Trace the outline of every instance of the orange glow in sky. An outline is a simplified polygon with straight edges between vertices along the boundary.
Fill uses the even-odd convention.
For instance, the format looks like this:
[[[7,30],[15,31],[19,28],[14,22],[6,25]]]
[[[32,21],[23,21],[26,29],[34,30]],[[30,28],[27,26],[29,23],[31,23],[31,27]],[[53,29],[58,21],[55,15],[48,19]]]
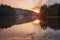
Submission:
[[[37,10],[33,10],[34,12],[39,13],[41,11]]]
[[[32,11],[36,12],[37,14],[40,13],[40,7],[38,6],[39,7],[32,8]]]
[[[0,5],[1,3],[9,5],[16,8],[20,8],[29,10],[33,10],[31,9],[37,6],[40,6],[45,3],[46,0],[0,0]],[[37,10],[36,12],[38,12]]]

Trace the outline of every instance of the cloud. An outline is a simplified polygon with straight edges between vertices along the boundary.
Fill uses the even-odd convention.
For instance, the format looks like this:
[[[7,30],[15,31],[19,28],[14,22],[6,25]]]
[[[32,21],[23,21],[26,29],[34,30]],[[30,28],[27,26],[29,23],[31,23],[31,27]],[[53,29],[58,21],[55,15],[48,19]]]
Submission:
[[[19,8],[28,9],[32,9],[34,7],[39,5],[40,6],[44,4],[47,0],[0,0],[0,2],[4,4],[11,5],[12,7]]]
[[[4,4],[11,5],[12,7],[19,8],[27,9],[31,9],[34,5],[34,1],[32,0],[2,0],[3,5]]]
[[[60,3],[60,0],[49,0],[44,4],[51,5],[55,3]]]

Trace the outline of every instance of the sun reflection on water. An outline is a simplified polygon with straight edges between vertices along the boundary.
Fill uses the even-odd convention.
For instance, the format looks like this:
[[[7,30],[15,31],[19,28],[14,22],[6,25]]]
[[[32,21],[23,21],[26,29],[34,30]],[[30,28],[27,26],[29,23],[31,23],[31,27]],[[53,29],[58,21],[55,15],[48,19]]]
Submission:
[[[35,19],[37,20],[33,21],[34,26],[35,25],[39,25],[40,24],[40,20],[39,19]]]

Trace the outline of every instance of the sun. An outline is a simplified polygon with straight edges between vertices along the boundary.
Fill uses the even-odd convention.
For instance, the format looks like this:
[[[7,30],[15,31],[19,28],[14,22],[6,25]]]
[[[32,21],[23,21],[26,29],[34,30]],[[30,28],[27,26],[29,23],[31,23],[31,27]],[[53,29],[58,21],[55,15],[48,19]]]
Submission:
[[[37,13],[41,12],[37,9],[33,10],[33,11]]]
[[[40,7],[34,7],[33,9],[32,7],[32,11],[38,14],[39,12],[40,14]]]

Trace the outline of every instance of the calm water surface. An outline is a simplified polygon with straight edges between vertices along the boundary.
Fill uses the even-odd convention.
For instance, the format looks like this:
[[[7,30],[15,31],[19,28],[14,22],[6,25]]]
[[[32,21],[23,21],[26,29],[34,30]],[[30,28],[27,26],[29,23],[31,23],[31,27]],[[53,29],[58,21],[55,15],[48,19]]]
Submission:
[[[45,29],[47,30],[40,29],[42,28],[38,25],[34,24],[31,22],[30,23],[26,23],[17,25],[14,25],[10,28],[5,29],[1,30],[0,31],[0,40],[60,40],[60,30],[56,30],[56,31],[50,28]]]

